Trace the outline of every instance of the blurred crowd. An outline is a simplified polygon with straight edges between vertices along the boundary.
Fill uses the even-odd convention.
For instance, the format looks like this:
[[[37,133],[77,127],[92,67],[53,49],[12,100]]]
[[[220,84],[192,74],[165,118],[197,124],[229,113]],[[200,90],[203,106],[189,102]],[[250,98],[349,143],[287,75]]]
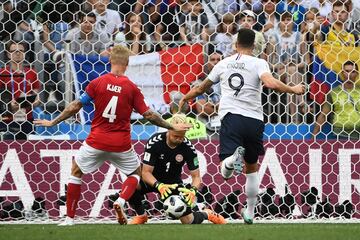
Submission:
[[[62,110],[66,103],[65,95],[66,91],[64,59],[66,52],[89,55],[93,54],[108,56],[112,46],[119,44],[128,46],[135,56],[185,45],[199,43],[203,45],[206,62],[203,70],[205,78],[217,62],[235,53],[236,32],[241,28],[253,29],[256,33],[255,55],[268,61],[274,74],[285,83],[290,84],[304,83],[308,85],[313,81],[312,66],[314,59],[314,44],[319,43],[326,43],[338,46],[358,47],[360,30],[360,1],[354,0],[162,0],[67,0],[63,1],[11,0],[2,2],[0,17],[0,110],[1,118],[0,131],[11,133],[5,139],[22,138],[33,131],[32,123],[32,111],[37,107],[51,113]],[[356,115],[360,106],[360,91],[355,83],[359,78],[357,61],[344,61],[340,75],[345,85],[335,89],[327,94],[325,107],[312,100],[309,94],[304,97],[285,94],[280,95],[264,89],[263,99],[265,123],[316,123],[314,134],[319,132],[324,122],[328,121],[340,128],[341,136],[351,136],[358,139],[360,130],[360,116]],[[220,127],[217,111],[221,94],[219,86],[215,85],[212,90],[199,97],[188,107],[187,111],[197,115],[210,131],[216,131]],[[194,86],[204,79],[197,79],[193,84]],[[172,103],[176,105],[175,98]]]

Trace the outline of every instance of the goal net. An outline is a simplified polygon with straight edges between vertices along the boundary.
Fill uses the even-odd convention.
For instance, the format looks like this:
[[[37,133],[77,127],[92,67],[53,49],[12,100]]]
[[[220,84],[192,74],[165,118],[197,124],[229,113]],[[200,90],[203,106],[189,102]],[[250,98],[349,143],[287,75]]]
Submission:
[[[55,127],[48,128],[36,127],[32,124],[33,119],[53,119],[73,100],[80,96],[89,82],[110,70],[109,53],[114,45],[125,45],[133,52],[126,75],[140,87],[149,106],[166,118],[176,111],[181,96],[203,81],[217,62],[235,53],[236,32],[241,28],[250,28],[256,31],[254,55],[267,61],[274,76],[289,85],[304,83],[307,87],[306,95],[299,97],[287,94],[280,94],[265,88],[262,95],[265,126],[264,136],[265,154],[259,160],[260,189],[255,217],[259,221],[266,220],[290,222],[322,220],[344,222],[360,220],[360,88],[358,84],[360,57],[359,37],[360,27],[360,7],[358,1],[345,0],[335,1],[248,0],[241,1],[207,0],[172,0],[164,1],[148,0],[12,1],[1,2],[0,30],[0,222],[7,223],[25,222],[54,222],[66,215],[66,187],[72,163],[89,131],[94,108],[87,105],[75,116]],[[221,126],[217,111],[221,94],[218,84],[184,108],[194,126],[187,134],[197,149],[203,186],[199,191],[197,198],[199,208],[209,207],[232,222],[240,219],[239,210],[246,205],[245,186],[245,175],[239,175],[225,182],[219,172],[219,130]],[[112,205],[126,177],[107,163],[94,173],[84,175],[77,219],[87,222],[108,222],[115,220]],[[131,118],[132,124],[131,135],[135,151],[142,157],[146,141],[153,134],[161,130],[145,121],[139,114],[134,113]],[[154,220],[166,220],[161,203],[156,194],[150,193],[143,203],[148,214]],[[189,171],[184,167],[183,182],[191,182]],[[239,92],[241,88],[239,79],[235,79],[233,89]],[[130,217],[136,213],[128,206],[126,213]]]

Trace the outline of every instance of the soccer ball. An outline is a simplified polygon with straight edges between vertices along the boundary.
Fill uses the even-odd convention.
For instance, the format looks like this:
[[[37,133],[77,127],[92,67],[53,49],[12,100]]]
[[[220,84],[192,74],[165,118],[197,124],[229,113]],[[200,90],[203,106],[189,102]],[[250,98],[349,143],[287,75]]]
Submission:
[[[181,199],[183,199],[181,196],[177,195],[172,195],[165,200],[163,204],[163,208],[168,216],[173,219],[178,219],[183,216],[183,215],[185,212],[187,207],[186,203]]]

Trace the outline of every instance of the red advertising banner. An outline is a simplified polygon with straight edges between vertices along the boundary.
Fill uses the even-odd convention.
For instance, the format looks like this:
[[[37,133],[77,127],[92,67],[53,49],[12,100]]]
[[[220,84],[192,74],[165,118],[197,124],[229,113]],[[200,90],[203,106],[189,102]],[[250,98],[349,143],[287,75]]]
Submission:
[[[360,142],[321,141],[286,141],[274,140],[266,143],[266,153],[259,161],[259,175],[262,189],[272,187],[277,195],[284,196],[286,185],[295,197],[297,205],[296,209],[299,214],[307,214],[307,207],[301,203],[301,193],[312,187],[317,187],[319,199],[328,198],[333,205],[349,200],[354,205],[355,211],[353,217],[360,218]],[[15,198],[20,198],[24,204],[25,209],[31,208],[34,198],[41,197],[45,199],[46,207],[51,218],[57,218],[64,215],[65,210],[58,205],[59,197],[65,195],[65,185],[70,174],[71,164],[82,143],[74,141],[20,141],[10,142],[2,141],[0,145],[0,197]],[[106,205],[107,196],[118,191],[125,176],[121,174],[113,167],[105,164],[97,172],[83,176],[82,195],[77,214],[80,216],[99,217],[113,216],[113,212]],[[244,188],[245,182],[245,176],[241,175],[227,181],[224,181],[219,173],[219,160],[217,155],[218,141],[200,141],[195,144],[199,154],[200,171],[204,184],[209,186],[216,202],[230,193],[240,189],[239,203],[245,202]],[[134,142],[134,147],[137,153],[142,156],[144,142]],[[184,179],[189,177],[184,173]]]

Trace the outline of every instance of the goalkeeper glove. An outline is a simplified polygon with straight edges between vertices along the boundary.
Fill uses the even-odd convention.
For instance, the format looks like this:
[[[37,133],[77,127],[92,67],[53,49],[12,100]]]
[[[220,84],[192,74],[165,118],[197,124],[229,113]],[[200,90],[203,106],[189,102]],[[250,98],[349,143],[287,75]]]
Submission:
[[[179,192],[181,192],[184,198],[184,199],[188,206],[193,207],[195,204],[197,189],[194,187],[189,188],[191,189],[185,188],[178,188]]]
[[[162,200],[166,199],[172,192],[172,190],[176,189],[178,186],[178,184],[166,184],[156,181],[158,182],[155,182],[154,186],[158,191],[160,193],[161,197]]]

